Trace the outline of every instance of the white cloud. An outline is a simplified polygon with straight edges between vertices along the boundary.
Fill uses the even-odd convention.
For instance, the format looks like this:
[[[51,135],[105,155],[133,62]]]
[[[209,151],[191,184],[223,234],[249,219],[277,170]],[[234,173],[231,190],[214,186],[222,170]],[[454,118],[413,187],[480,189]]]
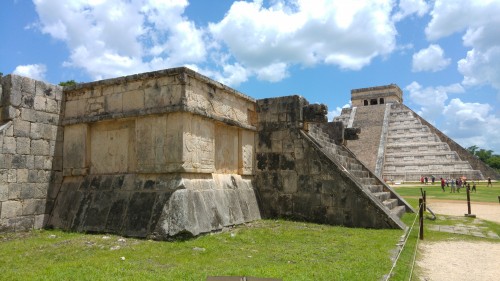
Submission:
[[[417,14],[417,16],[421,17],[427,13],[429,9],[429,5],[426,1],[422,0],[400,0],[398,6],[398,10],[393,16],[393,20],[396,21],[400,21],[405,18],[413,14]]]
[[[288,76],[286,63],[275,63],[262,68],[261,68],[257,70],[257,78],[261,80],[265,80],[273,82],[276,82],[281,80]]]
[[[309,66],[321,63],[336,65],[344,69],[358,70],[369,64],[374,57],[391,53],[395,48],[395,37],[397,32],[390,18],[392,7],[392,1],[315,1],[297,0],[288,2],[282,1],[276,1],[274,5],[267,7],[263,6],[263,1],[255,1],[251,2],[239,1],[235,2],[220,22],[210,24],[208,28],[215,39],[222,42],[228,49],[236,61],[258,74],[260,78],[274,81],[287,75],[262,75],[267,69],[279,67],[280,73],[286,73],[286,69],[281,67],[297,64]]]
[[[464,75],[463,85],[468,85],[491,84],[495,89],[500,90],[500,46],[496,46],[488,49],[486,52],[482,52],[475,49],[467,52],[467,57],[458,61],[458,69],[460,73]]]
[[[500,30],[500,1],[484,0],[486,1],[471,1],[467,0],[453,1],[436,0],[434,7],[431,13],[432,19],[426,28],[426,35],[431,40],[436,40],[454,33],[461,32],[465,32],[462,38],[464,46],[472,48],[467,52],[467,56],[458,62],[458,70],[464,76],[463,85],[469,85],[488,84],[500,91],[500,71],[499,67],[500,59]]]
[[[65,42],[70,50],[70,59],[63,65],[76,67],[85,69],[94,79],[99,79],[181,65],[200,62],[205,59],[206,53],[202,30],[197,28],[193,23],[183,17],[184,10],[188,4],[187,0],[173,0],[169,1],[153,0],[138,0],[134,1],[114,0],[77,0],[73,1],[59,0],[33,0],[39,17],[39,23],[34,26],[39,26],[42,32]]]
[[[500,2],[495,0],[472,1],[468,0],[456,0],[452,1],[446,0],[436,0],[431,14],[432,18],[425,31],[427,36],[430,40],[435,40],[452,34],[456,32],[461,32],[471,27],[478,27],[491,24],[490,23],[498,18],[498,13],[500,10]]]
[[[451,100],[449,104],[444,107],[443,114],[445,119],[443,125],[443,131],[458,142],[465,147],[476,145],[479,147],[496,151],[500,151],[500,127],[500,119],[492,113],[493,109],[489,104],[473,103],[466,103],[457,98]]]
[[[29,65],[21,65],[17,66],[13,72],[15,74],[31,78],[37,80],[44,80],[47,69],[45,65],[43,64],[31,64]]]
[[[444,52],[440,45],[432,44],[427,48],[419,51],[413,55],[412,66],[412,72],[429,71],[435,72],[441,70],[447,67],[450,63],[451,59],[444,57]]]
[[[448,98],[448,94],[462,93],[466,90],[459,84],[452,84],[447,86],[429,87],[425,87],[421,86],[418,82],[413,81],[412,83],[405,87],[405,90],[409,91],[409,97],[412,103],[421,106],[417,113],[430,120],[433,120],[441,115],[445,107],[445,103]]]

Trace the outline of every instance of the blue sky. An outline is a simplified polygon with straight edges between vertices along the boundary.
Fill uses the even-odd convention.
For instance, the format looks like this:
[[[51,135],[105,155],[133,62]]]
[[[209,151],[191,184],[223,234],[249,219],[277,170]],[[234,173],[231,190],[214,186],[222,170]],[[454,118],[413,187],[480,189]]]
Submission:
[[[56,84],[62,81],[73,80],[84,82],[179,66],[187,66],[256,99],[296,94],[304,96],[312,103],[324,103],[329,107],[329,117],[338,115],[342,107],[349,105],[351,89],[396,83],[404,90],[404,103],[465,147],[474,145],[500,153],[500,0],[434,0],[375,0],[273,0],[269,1],[141,0],[4,0],[0,9],[0,72],[5,74],[15,73]]]

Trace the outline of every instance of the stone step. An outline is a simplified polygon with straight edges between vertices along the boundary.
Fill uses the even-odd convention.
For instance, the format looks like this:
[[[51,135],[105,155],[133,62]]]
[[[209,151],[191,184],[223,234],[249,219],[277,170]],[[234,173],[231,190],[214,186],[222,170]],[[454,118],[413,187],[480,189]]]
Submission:
[[[376,185],[365,185],[365,187],[369,189],[372,193],[376,193],[384,191],[383,190],[383,186],[379,184],[374,184]]]
[[[391,193],[389,192],[374,192],[376,193],[371,193],[382,202],[386,200],[390,199]]]
[[[357,163],[355,163],[351,162],[349,165],[349,170],[357,170],[364,171],[363,166],[361,164]]]
[[[421,132],[430,132],[430,129],[425,125],[420,124],[404,125],[397,125],[393,124],[395,125],[389,125],[388,128],[389,132],[391,132],[391,134],[395,134],[399,132],[396,131],[402,131],[399,133],[404,133],[405,131],[409,132],[412,130],[414,130],[416,132],[420,131]]]
[[[376,178],[366,177],[362,178],[359,178],[360,182],[364,185],[377,185],[379,182]]]
[[[442,166],[455,166],[459,167],[464,166],[470,166],[469,162],[460,160],[450,159],[441,159],[437,158],[439,159],[423,159],[405,160],[401,159],[395,160],[389,159],[385,159],[385,165],[383,166],[392,166],[397,167],[406,166],[410,166],[410,165],[414,167],[423,166],[435,165]],[[408,161],[411,161],[411,164],[408,164]]]
[[[398,200],[396,199],[387,199],[382,202],[387,208],[392,209],[398,206]]]
[[[398,143],[399,144],[403,142],[414,143],[441,142],[441,140],[435,135],[416,136],[408,135],[402,135],[400,136],[389,136],[386,143],[389,145]]]
[[[411,156],[412,157],[425,157],[423,158],[430,156],[446,156],[450,155],[451,158],[451,156],[455,156],[458,154],[454,151],[449,150],[451,151],[441,151],[437,153],[433,152],[425,151],[413,152],[409,152],[385,153],[385,158],[392,157],[401,157],[399,158]]]
[[[400,218],[405,214],[406,210],[405,206],[401,205],[402,206],[397,206],[391,209],[391,213],[392,213],[399,217]]]
[[[387,148],[396,148],[411,147],[412,149],[416,149],[414,147],[420,148],[423,147],[442,147],[444,146],[449,149],[449,147],[445,142],[437,141],[429,141],[425,142],[401,142],[389,144],[386,145]]]
[[[368,178],[369,176],[369,172],[361,170],[349,170],[351,174],[359,178]]]

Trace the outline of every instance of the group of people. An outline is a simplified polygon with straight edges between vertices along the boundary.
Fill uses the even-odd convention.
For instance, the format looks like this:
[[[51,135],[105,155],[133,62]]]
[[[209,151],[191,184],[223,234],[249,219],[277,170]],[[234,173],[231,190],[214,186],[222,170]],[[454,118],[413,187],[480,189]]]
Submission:
[[[471,188],[471,184],[464,178],[465,179],[460,178],[456,179],[446,179],[440,178],[442,191],[445,192],[445,187],[450,187],[450,193],[454,193],[457,192],[459,193],[461,188],[467,188],[467,189],[476,193],[477,189],[476,188],[476,183],[473,179],[472,184],[472,190]]]
[[[450,193],[454,193],[457,192],[459,193],[461,188],[466,188],[470,190],[470,191],[477,192],[476,183],[476,181],[472,180],[472,185],[467,180],[465,177],[456,178],[451,178],[445,179],[441,177],[440,180],[441,187],[444,193],[446,187],[450,187]],[[435,177],[433,176],[428,177],[426,176],[421,176],[421,180],[420,178],[421,183],[426,185],[429,183],[429,179],[434,185],[435,181]],[[491,179],[492,178],[488,178],[488,185],[486,186],[492,186]]]

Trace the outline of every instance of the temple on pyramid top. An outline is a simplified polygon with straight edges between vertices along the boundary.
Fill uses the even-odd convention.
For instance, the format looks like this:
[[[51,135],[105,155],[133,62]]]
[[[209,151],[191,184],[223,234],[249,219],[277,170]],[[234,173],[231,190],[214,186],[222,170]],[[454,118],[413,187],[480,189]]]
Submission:
[[[395,84],[391,84],[389,85],[381,86],[365,88],[355,89],[351,90],[351,98],[352,106],[355,107],[359,106],[378,105],[388,103],[403,103],[403,93],[401,89]]]

